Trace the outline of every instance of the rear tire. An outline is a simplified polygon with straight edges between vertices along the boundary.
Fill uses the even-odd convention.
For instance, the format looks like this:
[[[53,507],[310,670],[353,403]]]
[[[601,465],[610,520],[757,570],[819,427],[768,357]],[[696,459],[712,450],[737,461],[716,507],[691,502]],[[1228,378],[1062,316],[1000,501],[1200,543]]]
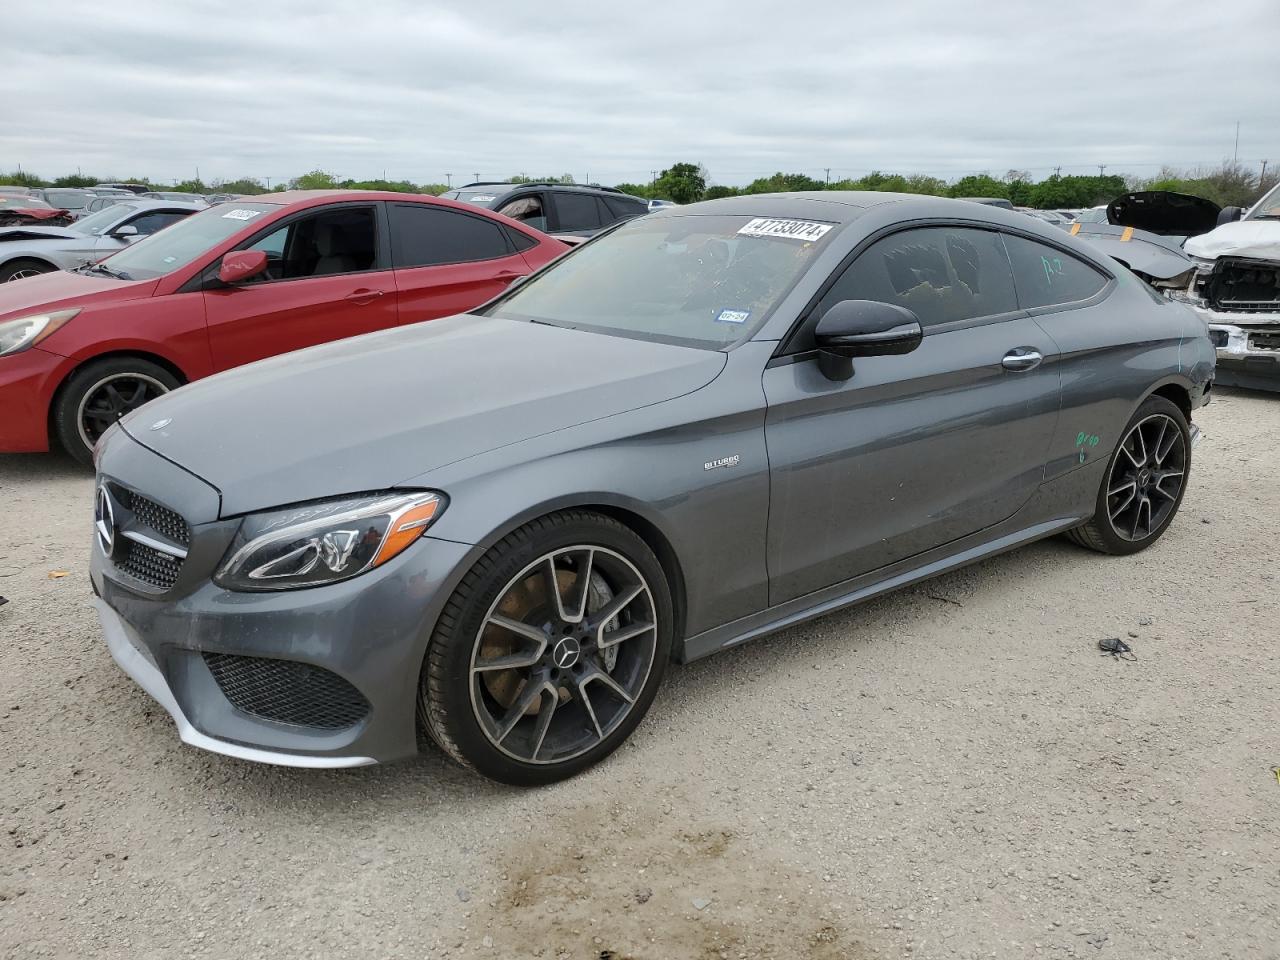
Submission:
[[[671,652],[673,622],[670,592],[659,562],[645,542],[625,525],[599,514],[570,509],[530,522],[496,543],[465,576],[444,608],[430,641],[421,675],[418,709],[419,722],[432,739],[457,762],[497,781],[522,786],[547,784],[570,777],[608,756],[629,736],[651,706]]]
[[[76,371],[62,386],[53,406],[53,431],[63,449],[74,459],[85,465],[91,465],[95,442],[116,420],[147,402],[179,386],[180,382],[172,373],[153,362],[137,357],[122,356],[92,361]]]
[[[57,268],[47,262],[31,259],[17,259],[0,266],[0,283],[10,282],[50,272],[54,272]]]
[[[1189,424],[1181,409],[1164,397],[1152,396],[1143,402],[1127,426],[1109,462],[1097,495],[1094,517],[1066,535],[1080,546],[1111,555],[1128,555],[1146,549],[1161,537],[1176,515],[1184,495],[1191,465],[1191,441]]]

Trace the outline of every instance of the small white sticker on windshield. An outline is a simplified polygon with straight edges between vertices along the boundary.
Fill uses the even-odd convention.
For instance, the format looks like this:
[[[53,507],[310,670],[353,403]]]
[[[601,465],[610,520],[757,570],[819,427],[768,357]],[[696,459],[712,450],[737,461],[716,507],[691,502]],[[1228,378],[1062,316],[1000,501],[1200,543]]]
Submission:
[[[224,219],[229,219],[247,221],[261,214],[261,211],[242,209],[233,209],[222,215]]]
[[[807,242],[819,240],[831,229],[831,225],[808,221],[765,218],[755,218],[745,225],[736,233],[746,236],[773,237],[795,239]]]
[[[750,311],[725,309],[720,311],[716,318],[716,322],[739,324],[746,322],[750,315]]]
[[[496,196],[490,195],[476,195],[468,198],[469,201],[475,203],[481,203],[490,202],[496,199]]]

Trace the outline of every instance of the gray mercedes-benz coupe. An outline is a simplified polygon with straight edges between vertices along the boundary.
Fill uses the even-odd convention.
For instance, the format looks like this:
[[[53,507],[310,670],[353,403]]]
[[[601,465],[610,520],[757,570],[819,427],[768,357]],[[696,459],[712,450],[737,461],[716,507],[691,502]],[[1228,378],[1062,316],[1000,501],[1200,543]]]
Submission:
[[[730,198],[660,211],[602,234],[473,313],[337,342],[253,364],[182,388],[123,418],[99,443],[92,578],[107,643],[118,664],[171,714],[184,742],[236,757],[307,767],[348,767],[410,756],[429,738],[457,760],[499,781],[535,785],[572,775],[616,750],[647,712],[668,661],[684,662],[1055,533],[1107,554],[1129,554],[1154,544],[1172,521],[1186,489],[1195,434],[1189,418],[1210,396],[1215,359],[1204,322],[1062,230],[1017,213],[961,201],[872,193],[818,193]]]

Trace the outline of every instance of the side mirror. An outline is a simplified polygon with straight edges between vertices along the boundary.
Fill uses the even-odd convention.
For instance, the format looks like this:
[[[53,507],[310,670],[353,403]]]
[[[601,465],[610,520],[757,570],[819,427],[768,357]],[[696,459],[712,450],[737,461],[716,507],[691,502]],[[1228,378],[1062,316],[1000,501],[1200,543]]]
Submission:
[[[112,231],[112,236],[121,239],[128,239],[135,238],[139,235],[136,227],[130,224],[126,224],[119,227]]]
[[[834,303],[818,322],[814,334],[821,371],[831,380],[845,380],[853,375],[852,357],[860,357],[905,354],[915,350],[922,341],[923,331],[917,315],[906,308],[878,301],[847,300]]]
[[[261,274],[267,269],[268,261],[267,252],[260,250],[231,251],[224,256],[219,267],[218,277],[223,283],[230,284],[241,283]]]
[[[1217,218],[1217,225],[1219,226],[1240,220],[1243,214],[1243,208],[1236,206],[1229,206],[1221,209]]]

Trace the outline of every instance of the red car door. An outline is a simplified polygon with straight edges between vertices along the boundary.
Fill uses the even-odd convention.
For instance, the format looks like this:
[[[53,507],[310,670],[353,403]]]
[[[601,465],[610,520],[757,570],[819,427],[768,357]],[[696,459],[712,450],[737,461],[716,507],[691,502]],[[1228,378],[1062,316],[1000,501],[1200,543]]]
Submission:
[[[420,202],[391,202],[387,204],[390,221],[392,254],[398,291],[399,320],[402,325],[466,312],[494,297],[516,279],[533,271],[519,250],[536,248],[539,244],[529,236],[511,228],[491,216]]]
[[[306,347],[397,325],[396,283],[385,254],[387,244],[379,242],[379,211],[376,203],[345,203],[307,211],[271,226],[265,233],[252,238],[241,248],[267,251],[268,270],[251,281],[204,291],[208,332],[214,370],[221,370]]]

